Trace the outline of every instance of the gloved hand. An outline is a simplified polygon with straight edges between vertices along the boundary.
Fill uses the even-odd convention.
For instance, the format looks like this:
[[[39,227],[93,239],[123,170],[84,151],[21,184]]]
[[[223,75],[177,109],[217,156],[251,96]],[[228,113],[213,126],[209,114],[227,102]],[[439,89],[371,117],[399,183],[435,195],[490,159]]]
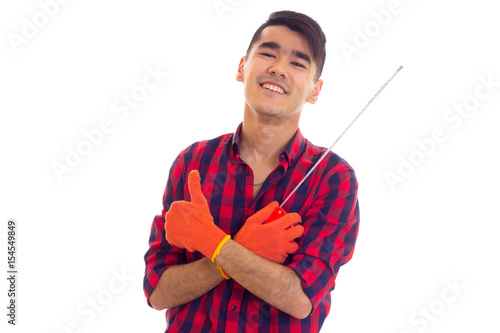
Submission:
[[[191,202],[181,201],[176,201],[172,203],[169,210],[165,216],[166,224],[165,222],[166,238],[169,243],[176,246],[185,248],[190,252],[199,251],[213,261],[216,250],[220,248],[230,237],[214,224],[213,217],[211,216],[207,201],[202,192],[201,188],[199,171],[193,170],[188,174],[188,185],[191,198]]]
[[[274,201],[248,218],[244,225],[236,235],[234,240],[244,247],[265,258],[279,263],[283,263],[289,254],[294,253],[299,249],[298,244],[293,240],[303,235],[304,229],[302,225],[294,225],[301,222],[301,217],[296,213],[287,214],[276,220],[268,224],[264,224],[269,217],[279,205],[276,201]],[[222,274],[226,279],[231,278],[223,269],[219,267]]]
[[[293,240],[303,235],[304,229],[302,225],[294,225],[301,222],[301,217],[296,213],[289,213],[270,223],[263,224],[271,214],[279,205],[276,201],[274,201],[248,218],[243,226],[234,238],[235,241],[257,254],[265,258],[279,263],[283,263],[289,254],[296,252],[299,247]]]

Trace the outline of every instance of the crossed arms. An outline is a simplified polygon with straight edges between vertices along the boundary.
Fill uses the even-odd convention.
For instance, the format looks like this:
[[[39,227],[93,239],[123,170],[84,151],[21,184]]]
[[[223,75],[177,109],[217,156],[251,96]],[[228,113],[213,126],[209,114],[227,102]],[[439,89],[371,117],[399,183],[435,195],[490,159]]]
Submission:
[[[359,217],[356,198],[357,186],[356,180],[345,171],[345,167],[338,175],[327,182],[340,184],[335,189],[318,193],[327,201],[316,204],[318,207],[310,207],[308,221],[318,220],[308,224],[306,232],[301,240],[303,247],[311,248],[320,255],[309,256],[302,247],[294,256],[294,261],[299,261],[297,265],[282,266],[277,258],[271,258],[254,244],[248,244],[248,239],[252,238],[252,232],[247,232],[246,243],[237,237],[248,223],[249,218],[234,240],[227,241],[222,247],[214,262],[211,261],[213,250],[221,238],[214,237],[215,244],[209,250],[193,248],[191,243],[192,235],[185,237],[185,245],[182,237],[178,238],[175,231],[169,230],[169,223],[176,220],[171,217],[156,223],[158,230],[164,229],[161,222],[165,223],[166,238],[170,243],[179,245],[176,251],[180,252],[183,247],[190,251],[201,251],[206,257],[186,264],[170,259],[169,269],[158,270],[156,281],[150,284],[148,293],[150,305],[157,310],[174,307],[194,300],[203,295],[225,280],[217,264],[230,276],[246,289],[261,299],[294,317],[300,319],[307,317],[318,302],[334,287],[334,279],[341,264],[347,262],[352,255]],[[156,258],[159,244],[155,241],[153,254],[145,261],[149,264],[147,271],[150,275]],[[318,287],[318,283],[310,280],[311,273],[307,279],[297,272],[304,272],[308,268],[318,280],[324,285]],[[188,230],[194,229],[187,226],[184,217],[179,225]],[[294,239],[300,235],[288,236],[280,240],[289,243],[288,238]],[[323,227],[328,218],[328,229],[317,231]],[[268,214],[260,217],[260,224],[267,219]],[[176,206],[178,202],[172,202],[169,212]],[[281,254],[294,253],[289,249]],[[325,278],[330,282],[324,286]],[[196,214],[194,221],[201,215]],[[181,206],[190,203],[182,202]],[[267,207],[254,214],[264,211]],[[345,186],[349,181],[351,185]]]

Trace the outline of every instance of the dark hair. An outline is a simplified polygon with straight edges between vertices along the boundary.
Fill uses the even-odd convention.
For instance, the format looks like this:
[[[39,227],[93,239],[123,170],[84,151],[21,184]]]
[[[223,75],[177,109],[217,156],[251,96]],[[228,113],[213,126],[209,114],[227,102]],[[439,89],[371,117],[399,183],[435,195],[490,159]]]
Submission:
[[[247,50],[246,56],[248,56],[252,47],[261,37],[262,31],[269,26],[284,26],[293,31],[300,33],[304,36],[308,43],[309,48],[312,53],[313,60],[317,66],[315,80],[318,80],[322,72],[326,56],[326,51],[325,46],[326,42],[326,38],[319,24],[315,20],[304,14],[291,11],[279,11],[271,14],[266,22],[260,26],[254,34]]]

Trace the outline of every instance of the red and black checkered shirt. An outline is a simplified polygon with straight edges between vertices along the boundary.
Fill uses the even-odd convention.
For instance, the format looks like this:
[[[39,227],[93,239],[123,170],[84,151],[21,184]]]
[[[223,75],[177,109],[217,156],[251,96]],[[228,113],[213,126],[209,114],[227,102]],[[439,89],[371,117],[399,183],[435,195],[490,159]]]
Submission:
[[[168,309],[166,314],[168,332],[318,332],[330,310],[331,295],[340,266],[349,261],[352,256],[358,232],[359,214],[357,195],[358,184],[353,169],[337,155],[331,152],[327,156],[282,208],[288,212],[297,212],[301,217],[305,232],[298,240],[299,250],[288,257],[284,264],[295,271],[301,279],[303,288],[313,305],[312,313],[303,320],[297,319],[281,311],[255,296],[232,279],[224,281],[203,296],[186,304]],[[163,212],[154,218],[149,241],[150,248],[145,255],[146,268],[144,282],[144,291],[148,300],[164,271],[173,265],[184,264],[201,259],[203,255],[198,252],[193,253],[170,245],[165,239],[164,216],[173,201],[189,200],[187,176],[191,170],[199,170],[202,183],[202,190],[206,197],[215,223],[225,232],[234,237],[249,216],[273,201],[282,202],[321,156],[325,149],[313,145],[298,131],[286,149],[279,157],[280,164],[267,178],[256,198],[253,198],[254,180],[252,170],[241,158],[239,153],[241,124],[235,133],[224,135],[214,139],[195,143],[180,153],[172,166],[163,199]]]

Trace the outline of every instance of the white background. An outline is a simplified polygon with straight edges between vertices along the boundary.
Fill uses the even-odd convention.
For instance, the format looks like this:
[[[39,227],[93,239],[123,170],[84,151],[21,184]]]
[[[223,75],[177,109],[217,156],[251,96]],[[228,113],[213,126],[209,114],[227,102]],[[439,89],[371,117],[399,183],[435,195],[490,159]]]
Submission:
[[[148,308],[142,291],[143,263],[153,216],[161,212],[162,197],[170,166],[179,151],[191,143],[234,131],[242,118],[243,102],[242,85],[235,81],[236,68],[254,32],[272,11],[284,9],[302,11],[319,21],[328,38],[323,90],[316,105],[305,107],[300,125],[305,136],[317,145],[328,146],[401,64],[404,68],[334,149],[357,170],[362,224],[353,261],[341,269],[323,332],[499,332],[498,242],[499,218],[497,207],[500,163],[497,157],[499,138],[500,76],[498,36],[500,21],[491,0],[459,1],[400,0],[392,15],[379,24],[373,15],[392,8],[390,0],[364,1],[219,1],[230,7],[218,12],[213,1],[67,1],[44,23],[40,1],[3,1],[0,6],[0,111],[0,174],[1,268],[6,273],[6,223],[15,218],[18,226],[18,326],[7,325],[7,280],[0,280],[1,327],[11,332],[164,332],[164,314]],[[57,162],[65,165],[68,152],[86,140],[83,132],[97,128],[103,119],[111,119],[113,127],[82,161],[59,179],[52,165]],[[125,117],[113,111],[113,103],[142,83],[149,66],[170,74]],[[472,110],[465,118],[445,119],[449,109],[466,102]],[[421,153],[415,141],[426,142],[440,128],[445,138]],[[41,27],[19,45],[12,42],[14,36],[22,37],[35,17]],[[401,177],[392,187],[386,179],[387,173]],[[357,53],[346,55],[340,46],[357,47]],[[489,91],[481,84],[480,77],[494,82]],[[402,159],[415,161],[413,169],[402,167]],[[370,36],[363,39],[359,32],[367,29]],[[478,90],[483,100],[473,97]],[[99,302],[91,308],[92,298]]]

